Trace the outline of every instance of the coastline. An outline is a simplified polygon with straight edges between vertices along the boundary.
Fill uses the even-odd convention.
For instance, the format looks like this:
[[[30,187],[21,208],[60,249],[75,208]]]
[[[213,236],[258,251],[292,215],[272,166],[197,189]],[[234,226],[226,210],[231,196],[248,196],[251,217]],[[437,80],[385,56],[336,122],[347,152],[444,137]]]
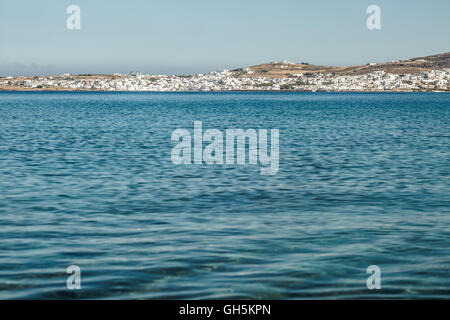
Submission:
[[[40,89],[28,88],[0,88],[0,92],[55,92],[53,93],[61,92],[70,93],[68,92],[79,93],[450,93],[450,90],[425,90],[421,91],[415,90],[397,90],[393,91],[385,90],[313,90],[241,90],[170,90],[112,90],[90,89],[76,89],[66,88],[56,89],[50,88],[46,89],[38,88]]]
[[[12,76],[0,76],[0,91],[22,91],[113,92],[235,92],[387,92],[450,92],[450,52],[432,56],[389,62],[345,67],[317,66],[306,63],[295,63],[287,61],[267,63],[250,67],[204,73],[184,75],[169,75],[143,74],[139,72],[104,74],[93,73],[89,74],[73,74],[65,73],[58,75]]]

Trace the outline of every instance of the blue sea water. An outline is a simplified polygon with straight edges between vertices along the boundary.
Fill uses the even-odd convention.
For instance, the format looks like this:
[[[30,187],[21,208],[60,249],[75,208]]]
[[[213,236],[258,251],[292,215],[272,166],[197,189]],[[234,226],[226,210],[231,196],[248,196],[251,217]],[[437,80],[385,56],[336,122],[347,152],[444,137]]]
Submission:
[[[257,299],[428,298],[450,298],[450,95],[435,93],[384,94],[282,93],[74,93],[2,92],[0,96],[0,299],[104,298],[135,299],[190,299],[253,298]],[[171,133],[178,128],[193,130],[194,120],[202,121],[204,128],[280,129],[280,168],[275,176],[260,175],[259,166],[193,165],[174,165],[171,160]],[[68,290],[66,269],[70,264],[81,267],[81,290]],[[381,290],[368,290],[366,268],[375,264],[381,268]]]

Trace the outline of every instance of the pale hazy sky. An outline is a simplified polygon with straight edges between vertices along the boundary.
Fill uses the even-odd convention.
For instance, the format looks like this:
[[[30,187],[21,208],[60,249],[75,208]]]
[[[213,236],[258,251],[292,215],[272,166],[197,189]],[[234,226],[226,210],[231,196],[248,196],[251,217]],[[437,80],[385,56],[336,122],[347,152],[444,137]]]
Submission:
[[[421,56],[450,51],[450,0],[419,1],[415,0],[346,0],[342,1],[330,0],[301,1],[297,0],[224,0],[159,1],[139,0],[117,1],[95,0],[42,0],[38,1],[22,0],[0,0],[0,75],[72,73],[127,73],[132,70],[148,73],[176,74],[213,71],[225,68],[236,68],[265,62],[286,60],[326,65],[350,65]],[[382,30],[371,31],[366,28],[366,8],[373,3],[381,7]],[[81,7],[81,30],[68,30],[66,26],[66,9],[71,3]]]

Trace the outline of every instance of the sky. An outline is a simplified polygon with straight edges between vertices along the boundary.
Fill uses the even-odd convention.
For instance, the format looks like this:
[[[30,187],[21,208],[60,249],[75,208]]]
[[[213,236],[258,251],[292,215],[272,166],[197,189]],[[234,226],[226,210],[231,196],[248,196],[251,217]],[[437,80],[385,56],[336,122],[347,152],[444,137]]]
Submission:
[[[354,65],[430,55],[450,51],[450,1],[446,0],[345,0],[341,1],[331,0],[269,0],[177,0],[130,0],[126,1],[86,0],[0,0],[0,75],[41,75],[67,73],[128,73],[133,70],[151,74],[177,74],[200,73],[250,66],[268,62],[284,60],[322,65]],[[366,10],[369,5],[378,5],[381,10],[381,30],[369,30],[366,25],[367,16]],[[69,5],[78,5],[81,10],[81,30],[69,30],[65,24],[70,15],[65,12]]]

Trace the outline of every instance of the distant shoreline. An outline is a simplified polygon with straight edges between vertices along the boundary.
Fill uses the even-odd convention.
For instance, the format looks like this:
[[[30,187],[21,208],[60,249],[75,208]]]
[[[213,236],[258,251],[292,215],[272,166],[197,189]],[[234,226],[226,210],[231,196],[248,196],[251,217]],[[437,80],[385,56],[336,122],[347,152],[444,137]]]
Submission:
[[[380,63],[370,63],[362,66],[340,67],[317,66],[306,63],[295,63],[287,61],[279,62],[272,62],[250,67],[187,75],[160,75],[144,74],[132,71],[128,75],[116,73],[110,74],[65,74],[49,76],[12,76],[0,77],[0,90],[7,91],[23,91],[112,92],[246,92],[450,92],[450,52],[432,56]]]
[[[382,90],[374,90],[370,91],[364,90],[346,90],[336,91],[318,90],[314,91],[306,90],[227,90],[207,91],[195,90],[165,91],[143,90],[104,90],[86,89],[82,90],[70,89],[28,89],[0,89],[0,92],[37,92],[46,93],[44,92],[55,93],[62,92],[69,93],[73,92],[74,93],[446,93],[450,93],[450,89],[446,91],[442,90],[419,91],[409,90],[398,90],[394,91]]]

